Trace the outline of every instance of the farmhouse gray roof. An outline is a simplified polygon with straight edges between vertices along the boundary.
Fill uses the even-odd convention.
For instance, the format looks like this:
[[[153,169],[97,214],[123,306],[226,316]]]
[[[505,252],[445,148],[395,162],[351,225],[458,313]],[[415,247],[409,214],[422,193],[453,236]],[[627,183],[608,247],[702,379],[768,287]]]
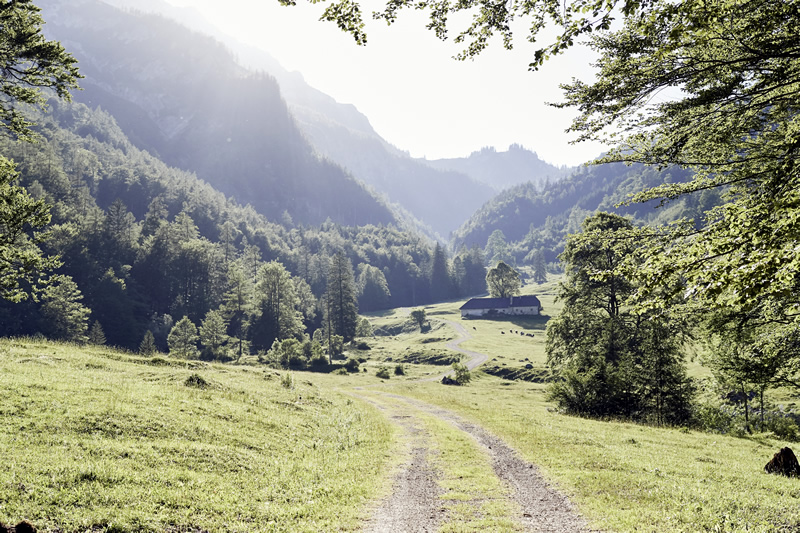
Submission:
[[[522,307],[541,307],[540,302],[536,296],[530,295],[524,296],[516,296],[509,298],[472,298],[460,307],[460,310],[479,309],[498,309]]]

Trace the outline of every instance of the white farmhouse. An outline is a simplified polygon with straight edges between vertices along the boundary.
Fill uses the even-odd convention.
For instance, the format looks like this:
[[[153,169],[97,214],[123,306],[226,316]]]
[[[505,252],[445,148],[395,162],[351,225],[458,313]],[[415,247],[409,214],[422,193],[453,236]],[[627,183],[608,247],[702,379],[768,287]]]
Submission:
[[[530,295],[525,296],[515,296],[508,298],[475,298],[471,299],[464,304],[460,308],[462,318],[469,317],[487,317],[501,315],[539,315],[542,307],[540,302],[536,296]]]

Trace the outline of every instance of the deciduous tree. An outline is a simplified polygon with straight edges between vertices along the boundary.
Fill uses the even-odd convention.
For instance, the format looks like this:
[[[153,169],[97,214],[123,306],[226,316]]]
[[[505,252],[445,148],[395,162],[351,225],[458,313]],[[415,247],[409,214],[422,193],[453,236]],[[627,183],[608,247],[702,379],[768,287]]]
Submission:
[[[616,215],[599,213],[585,220],[582,233],[570,236],[561,259],[565,266],[565,281],[559,285],[558,297],[563,303],[562,312],[548,323],[546,347],[549,365],[556,378],[549,392],[560,407],[569,412],[595,416],[615,415],[636,418],[652,418],[657,422],[681,422],[688,417],[692,387],[686,376],[680,349],[687,329],[684,323],[670,321],[657,314],[647,315],[638,313],[623,304],[635,289],[635,285],[618,271],[619,264],[637,255],[636,243],[628,238],[628,232],[632,227],[629,221]]]
[[[520,274],[501,260],[494,268],[489,269],[486,276],[486,283],[489,290],[490,296],[498,298],[508,298],[519,293],[521,286]]]

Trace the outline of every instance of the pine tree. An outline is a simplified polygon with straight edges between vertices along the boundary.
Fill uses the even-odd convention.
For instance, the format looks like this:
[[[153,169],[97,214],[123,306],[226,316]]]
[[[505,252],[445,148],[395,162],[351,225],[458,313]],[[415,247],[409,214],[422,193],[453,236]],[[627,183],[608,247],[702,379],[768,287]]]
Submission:
[[[438,241],[435,245],[431,265],[430,279],[431,289],[431,298],[436,302],[447,300],[452,296],[452,282],[448,262],[447,253]]]
[[[302,332],[302,315],[298,310],[299,302],[291,276],[284,266],[275,260],[260,267],[255,292],[255,309],[251,329],[251,339],[255,348],[265,351],[270,349],[276,339],[281,340],[299,336]]]
[[[223,354],[223,347],[226,343],[228,339],[227,333],[227,325],[221,311],[211,310],[206,315],[199,328],[200,342],[205,348],[203,351],[204,356],[209,359],[219,359]]]
[[[249,344],[247,338],[253,311],[253,293],[254,289],[252,280],[248,274],[242,260],[238,260],[231,263],[228,270],[228,291],[225,295],[223,305],[225,317],[228,322],[228,333],[235,342],[238,358],[245,354],[249,354]]]
[[[188,317],[185,316],[177,322],[168,335],[168,343],[170,354],[185,359],[196,358],[198,354],[197,346],[196,345],[198,340],[197,329]]]
[[[151,355],[157,351],[157,347],[155,341],[153,333],[149,330],[147,330],[139,346],[139,354],[144,355]]]
[[[625,234],[633,226],[628,220],[618,215],[599,213],[583,221],[583,233],[570,236],[561,258],[565,266],[565,281],[559,286],[558,298],[564,305],[561,314],[548,322],[546,347],[549,365],[554,375],[554,381],[550,388],[550,396],[564,411],[591,416],[620,416],[652,420],[658,423],[682,423],[688,418],[693,388],[686,374],[680,349],[688,328],[686,324],[657,314],[638,314],[623,304],[636,289],[636,285],[617,270],[619,265],[636,257],[635,241],[608,236]]]
[[[104,345],[106,342],[106,338],[101,325],[99,321],[94,321],[89,331],[89,338],[88,336],[89,343],[96,345]]]
[[[535,252],[533,258],[533,282],[540,284],[547,282],[546,262],[544,252],[541,248]]]
[[[358,315],[357,293],[352,266],[349,260],[341,250],[331,258],[327,281],[327,289],[324,296],[326,316],[325,320],[329,335],[340,335],[347,343],[355,337]]]
[[[42,326],[43,331],[53,338],[79,342],[83,342],[87,339],[86,334],[88,327],[88,317],[92,311],[81,304],[83,296],[75,283],[70,276],[58,275],[52,278],[49,285],[43,291],[41,311],[44,320]]]

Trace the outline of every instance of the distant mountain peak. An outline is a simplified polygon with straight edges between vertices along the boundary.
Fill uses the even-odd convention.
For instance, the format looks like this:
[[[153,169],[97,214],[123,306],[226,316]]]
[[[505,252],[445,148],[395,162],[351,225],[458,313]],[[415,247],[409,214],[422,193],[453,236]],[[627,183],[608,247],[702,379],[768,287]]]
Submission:
[[[561,179],[570,173],[571,168],[552,165],[541,159],[536,152],[528,149],[519,143],[515,143],[510,145],[506,151],[498,151],[494,146],[487,146],[473,152],[467,158],[456,158],[432,160],[424,160],[427,164],[436,169],[453,171],[465,173],[474,179],[490,186],[499,191],[527,182],[531,182],[538,186],[546,182]]]

